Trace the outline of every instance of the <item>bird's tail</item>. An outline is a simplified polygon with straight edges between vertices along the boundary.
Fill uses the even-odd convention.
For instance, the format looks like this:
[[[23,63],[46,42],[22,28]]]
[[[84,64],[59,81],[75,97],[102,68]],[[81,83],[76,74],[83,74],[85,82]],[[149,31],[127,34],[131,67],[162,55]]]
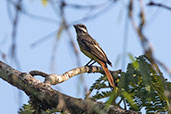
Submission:
[[[101,61],[99,61],[99,62],[103,69],[106,75],[109,82],[112,87],[115,87],[114,81],[112,76],[107,67],[106,63],[105,63]]]

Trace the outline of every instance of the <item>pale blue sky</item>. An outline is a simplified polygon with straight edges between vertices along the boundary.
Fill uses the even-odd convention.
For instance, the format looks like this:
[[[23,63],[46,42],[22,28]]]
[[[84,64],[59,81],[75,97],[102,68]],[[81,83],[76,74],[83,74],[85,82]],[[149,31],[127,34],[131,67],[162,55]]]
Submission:
[[[55,41],[56,34],[49,38],[45,41],[33,48],[31,44],[48,34],[58,29],[60,20],[58,16],[54,12],[49,4],[47,6],[43,6],[40,0],[30,0],[28,1],[24,1],[24,7],[27,11],[31,12],[36,15],[47,17],[51,18],[55,20],[57,17],[57,23],[53,22],[47,22],[40,20],[31,18],[25,15],[21,15],[18,27],[17,40],[17,56],[20,61],[21,65],[21,71],[28,72],[32,70],[38,70],[46,72],[51,74],[50,65],[50,61],[52,53],[52,49]],[[78,23],[84,23],[87,27],[90,34],[97,40],[100,45],[104,50],[114,65],[119,55],[120,57],[119,65],[115,68],[108,67],[113,70],[117,69],[122,68],[121,63],[122,61],[121,56],[123,52],[123,44],[125,24],[125,20],[127,13],[126,5],[125,1],[121,1],[114,5],[108,10],[96,18],[91,19],[87,22],[82,21]],[[147,20],[147,25],[144,30],[145,34],[152,44],[154,50],[154,54],[156,58],[160,60],[164,63],[171,69],[171,60],[170,62],[171,54],[169,51],[171,48],[171,37],[170,39],[171,33],[171,12],[167,10],[154,7],[145,7],[145,12]],[[1,103],[0,104],[2,114],[17,114],[18,108],[18,102],[27,103],[28,97],[22,92],[22,102],[21,100],[21,96],[18,96],[19,91],[17,89],[1,79],[0,80],[0,91],[1,89],[0,99]],[[73,68],[77,67],[75,55],[71,51],[71,47],[69,43],[69,38],[64,31],[58,43],[56,54],[56,73],[61,74]],[[0,23],[0,50],[7,54],[7,63],[17,69],[16,65],[10,62],[9,53],[9,48],[11,44],[11,38],[12,26],[8,16],[7,7],[7,2],[4,0],[0,2],[0,16],[1,14]],[[78,76],[73,78],[72,78],[65,82],[54,87],[57,90],[65,94],[75,97],[79,98],[83,98],[83,94],[78,94]],[[138,38],[130,22],[129,24],[129,29],[127,47],[126,51],[134,56],[138,56],[143,54],[143,52]],[[88,12],[84,10],[79,11],[69,8],[66,9],[67,21],[71,22],[75,21],[79,19]],[[99,74],[85,74],[84,77],[87,88],[101,75]],[[90,59],[80,53],[81,65],[85,65]],[[74,28],[71,25],[70,30],[76,44],[76,36]],[[167,0],[166,4],[171,7],[171,2]],[[73,0],[69,2],[75,3],[80,1],[79,0]],[[85,1],[81,4],[93,3]],[[127,56],[126,63],[130,62]],[[165,73],[164,73],[167,78],[170,77]],[[138,15],[134,16],[137,20]]]

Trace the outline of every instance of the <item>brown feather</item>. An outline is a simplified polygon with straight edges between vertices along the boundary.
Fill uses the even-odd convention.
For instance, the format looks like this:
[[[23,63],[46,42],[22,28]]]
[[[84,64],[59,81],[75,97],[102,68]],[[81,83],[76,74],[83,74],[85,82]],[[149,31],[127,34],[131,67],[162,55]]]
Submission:
[[[101,61],[99,61],[99,63],[102,67],[105,73],[110,84],[114,89],[115,86],[114,81],[112,76],[110,72],[107,67],[106,63],[105,63]]]

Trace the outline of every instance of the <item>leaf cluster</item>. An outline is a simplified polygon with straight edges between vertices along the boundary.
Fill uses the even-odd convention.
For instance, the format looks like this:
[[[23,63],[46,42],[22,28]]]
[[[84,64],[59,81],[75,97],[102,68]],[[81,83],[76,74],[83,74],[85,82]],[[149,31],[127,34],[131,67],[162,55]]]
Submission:
[[[127,71],[120,74],[120,77],[118,73],[117,76],[119,77],[115,81],[116,84],[117,82],[117,88],[112,89],[109,85],[106,84],[106,77],[102,76],[91,86],[89,95],[92,91],[96,91],[94,96],[93,94],[92,99],[98,100],[104,98],[109,98],[109,100],[105,103],[110,104],[116,105],[121,107],[121,104],[124,103],[126,108],[127,105],[130,109],[134,110],[139,111],[143,108],[145,108],[146,113],[164,113],[168,111],[169,101],[168,97],[165,93],[167,88],[167,92],[171,92],[171,83],[161,77],[163,77],[162,74],[157,74],[157,73],[148,60],[144,55],[137,57],[132,63],[129,63],[127,67]]]

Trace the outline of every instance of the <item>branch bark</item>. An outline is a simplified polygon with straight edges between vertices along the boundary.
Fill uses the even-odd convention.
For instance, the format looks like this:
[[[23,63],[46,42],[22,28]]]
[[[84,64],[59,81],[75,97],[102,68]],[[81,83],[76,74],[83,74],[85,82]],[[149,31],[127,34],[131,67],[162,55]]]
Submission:
[[[0,61],[0,78],[1,78],[19,89],[23,90],[30,98],[33,103],[34,101],[34,105],[38,106],[40,110],[54,109],[59,112],[63,112],[75,114],[84,114],[82,113],[91,114],[97,114],[101,113],[106,114],[116,114],[114,113],[121,114],[138,114],[138,112],[131,111],[127,111],[120,108],[112,105],[106,108],[105,104],[100,102],[93,101],[89,99],[84,100],[76,98],[71,97],[61,93],[55,90],[50,87],[50,84],[44,83],[41,82],[32,76],[28,73],[21,72],[17,70],[16,70],[4,63]]]
[[[84,66],[82,67],[78,67],[70,70],[61,75],[53,74],[48,74],[41,71],[34,70],[29,72],[32,76],[36,76],[37,75],[41,76],[45,78],[45,82],[43,82],[51,85],[55,85],[63,82],[73,77],[74,76],[84,73],[98,73],[105,74],[104,70],[100,67],[96,66]],[[118,77],[118,74],[121,74],[121,70],[116,70],[118,71],[110,71],[112,75],[114,78],[115,79],[119,78]]]

